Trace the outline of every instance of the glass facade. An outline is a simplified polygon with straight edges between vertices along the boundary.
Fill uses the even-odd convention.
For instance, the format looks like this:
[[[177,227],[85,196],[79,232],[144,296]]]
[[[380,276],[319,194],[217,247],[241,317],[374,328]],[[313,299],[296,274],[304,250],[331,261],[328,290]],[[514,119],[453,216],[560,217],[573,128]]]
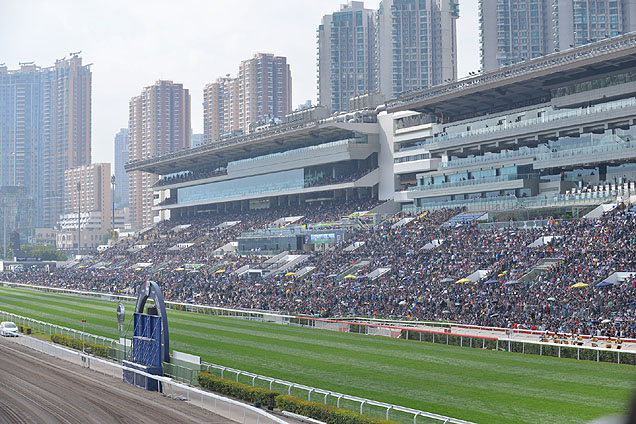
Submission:
[[[246,177],[237,179],[181,188],[177,190],[178,203],[183,204],[227,198],[238,196],[244,196],[253,194],[275,192],[287,190],[301,189],[305,186],[304,169],[295,169],[293,170],[285,171],[263,175]]]

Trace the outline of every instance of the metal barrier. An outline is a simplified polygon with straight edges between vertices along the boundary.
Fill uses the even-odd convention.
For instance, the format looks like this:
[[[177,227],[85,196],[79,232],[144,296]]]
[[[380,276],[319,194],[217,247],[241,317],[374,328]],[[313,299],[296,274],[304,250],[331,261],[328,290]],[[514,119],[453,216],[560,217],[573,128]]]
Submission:
[[[52,344],[33,337],[22,336],[12,339],[17,343],[35,350],[66,361],[116,379],[122,380],[124,370],[161,382],[162,392],[165,395],[174,399],[186,400],[190,403],[233,421],[246,424],[288,424],[286,421],[267,412],[253,406],[176,382],[169,378],[148,374],[144,372],[124,367],[118,364]]]
[[[328,404],[329,400],[335,401],[335,405],[339,408],[351,409],[341,405],[341,401],[348,401],[359,405],[359,410],[355,410],[361,414],[365,414],[365,408],[374,407],[380,408],[385,410],[385,418],[389,420],[391,411],[401,412],[407,414],[412,415],[414,424],[418,424],[418,418],[425,418],[443,422],[444,423],[467,424],[473,424],[471,422],[405,407],[353,396],[327,390],[316,388],[256,374],[218,365],[202,362],[202,369],[213,374],[218,374],[222,378],[229,379],[233,377],[238,383],[241,377],[246,377],[242,380],[248,380],[253,387],[264,387],[256,385],[258,381],[265,382],[269,390],[273,390],[300,397],[298,391],[305,392],[306,400],[326,404]],[[276,385],[285,389],[283,390],[277,389]],[[210,370],[218,370],[216,373]]]
[[[38,332],[51,335],[58,334],[77,338],[88,343],[93,343],[102,345],[110,348],[117,349],[117,341],[109,338],[88,333],[42,321],[0,310],[0,321],[12,321],[17,324],[31,327],[34,330]]]

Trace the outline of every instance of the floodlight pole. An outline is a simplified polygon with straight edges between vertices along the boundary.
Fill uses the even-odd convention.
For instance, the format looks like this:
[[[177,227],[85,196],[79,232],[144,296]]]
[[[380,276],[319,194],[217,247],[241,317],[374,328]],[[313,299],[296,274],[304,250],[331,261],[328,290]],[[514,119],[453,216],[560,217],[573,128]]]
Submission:
[[[7,250],[6,229],[6,199],[5,199],[2,204],[3,222],[3,259],[7,260],[6,259]]]
[[[78,221],[77,219],[78,225],[78,238],[77,253],[78,257],[80,255],[81,235],[81,183],[79,182],[77,183],[78,199]]]
[[[111,178],[112,192],[111,190],[112,202],[112,230],[113,234],[110,235],[114,238],[115,228],[115,189],[116,179],[115,175],[112,175]]]

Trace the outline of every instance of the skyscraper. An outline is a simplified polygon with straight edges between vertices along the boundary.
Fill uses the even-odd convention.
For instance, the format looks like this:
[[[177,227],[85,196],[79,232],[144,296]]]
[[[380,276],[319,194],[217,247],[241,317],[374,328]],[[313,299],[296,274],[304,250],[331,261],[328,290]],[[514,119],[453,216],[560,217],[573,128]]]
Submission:
[[[605,38],[636,30],[636,0],[480,0],[480,17],[481,63],[483,70],[488,71],[557,51],[579,46]]]
[[[222,135],[236,133],[239,128],[238,109],[239,111],[239,100],[238,79],[227,76],[223,78],[219,78],[213,83],[207,84],[204,88],[204,143],[209,143],[218,140]]]
[[[377,11],[364,8],[363,2],[352,1],[342,6],[338,12],[324,16],[317,31],[318,55],[318,99],[320,104],[329,108],[333,112],[349,110],[351,98],[378,92],[385,98],[395,98],[406,92],[424,89],[457,78],[456,21],[459,15],[458,0],[383,0]]]
[[[114,165],[115,187],[114,193],[116,208],[122,208],[128,206],[129,202],[129,184],[128,177],[125,171],[124,167],[129,158],[129,137],[128,128],[123,128],[115,135],[114,146]]]
[[[378,27],[377,56],[379,63],[379,89],[386,98],[394,98],[406,92],[422,89],[457,78],[457,60],[456,21],[459,16],[459,3],[455,0],[382,0],[378,12]]]
[[[129,161],[146,159],[186,149],[190,147],[191,121],[190,105],[191,101],[189,91],[183,88],[183,84],[176,84],[171,81],[158,81],[153,85],[145,88],[140,95],[132,98],[129,104]],[[136,228],[142,228],[151,225],[153,221],[152,209],[153,203],[153,196],[150,188],[158,179],[157,175],[136,171],[129,173],[129,202],[132,225]]]
[[[364,8],[363,2],[352,1],[347,4],[342,5],[339,11],[324,16],[317,32],[318,54],[318,103],[334,112],[349,110],[349,99],[356,96],[372,92],[377,90],[376,67],[376,22],[374,10]]]
[[[214,83],[207,84],[204,89],[204,140],[206,144],[217,140],[224,135],[250,132],[250,126],[261,123],[271,118],[282,118],[292,110],[291,104],[292,96],[292,82],[290,68],[285,57],[262,53],[257,53],[250,59],[241,62],[237,77],[233,78],[228,75],[222,78],[218,78]]]
[[[32,224],[41,226],[43,219],[42,209],[43,199],[43,128],[44,114],[42,110],[44,106],[42,95],[42,69],[30,63],[21,65],[20,70],[7,70],[6,66],[0,67],[0,187],[12,186],[25,188],[24,195],[32,197],[34,201],[35,209],[30,211]]]
[[[605,38],[615,36],[636,30],[636,0],[630,0],[575,0],[554,0],[552,7],[552,26],[554,41],[554,47],[561,50],[582,45]]]
[[[33,197],[35,205],[35,217],[34,222],[36,226],[53,227],[63,211],[64,170],[87,164],[91,161],[91,72],[89,66],[84,66],[78,53],[73,53],[70,58],[57,60],[54,66],[41,68],[31,63],[21,64],[21,70],[10,71],[0,66],[0,185],[23,186],[27,188],[27,195]]]
[[[282,118],[292,110],[292,82],[290,68],[285,57],[262,53],[256,53],[253,58],[242,61],[239,67],[238,80],[239,102],[239,129],[245,133],[249,132],[250,125],[262,123],[269,118]]]

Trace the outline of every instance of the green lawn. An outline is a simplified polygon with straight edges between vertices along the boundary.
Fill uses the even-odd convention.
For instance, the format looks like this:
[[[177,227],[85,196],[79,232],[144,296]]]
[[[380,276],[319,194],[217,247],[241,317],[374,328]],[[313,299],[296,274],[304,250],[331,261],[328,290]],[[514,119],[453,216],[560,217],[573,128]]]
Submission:
[[[481,423],[581,423],[605,415],[623,413],[626,409],[636,382],[636,366],[631,366],[510,353],[293,327],[173,311],[168,311],[172,349],[202,356],[202,360],[315,387],[386,402]],[[116,303],[87,298],[0,287],[0,309],[65,326],[81,329],[81,319],[87,319],[86,332],[116,338]],[[129,316],[134,306],[128,304],[127,309]]]

